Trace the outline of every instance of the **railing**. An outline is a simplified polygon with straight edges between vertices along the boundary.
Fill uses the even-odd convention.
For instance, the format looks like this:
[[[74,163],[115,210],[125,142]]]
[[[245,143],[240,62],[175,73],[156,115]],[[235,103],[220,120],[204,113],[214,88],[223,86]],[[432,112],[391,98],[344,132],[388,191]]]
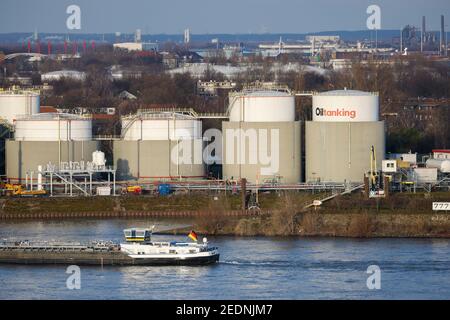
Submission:
[[[94,141],[95,140],[119,140],[121,139],[121,135],[96,135],[92,137]]]
[[[91,120],[92,118],[92,114],[77,114],[65,113],[61,113],[55,112],[57,113],[39,113],[31,115],[25,114],[18,115],[16,116],[16,120],[44,120],[42,121],[49,120],[59,120],[63,121],[70,120]]]
[[[137,115],[148,115],[162,113],[166,112],[167,113],[172,113],[187,114],[193,117],[197,117],[198,115],[196,111],[192,108],[179,108],[175,107],[171,108],[172,107],[169,107],[165,108],[158,108],[140,109],[138,110]]]

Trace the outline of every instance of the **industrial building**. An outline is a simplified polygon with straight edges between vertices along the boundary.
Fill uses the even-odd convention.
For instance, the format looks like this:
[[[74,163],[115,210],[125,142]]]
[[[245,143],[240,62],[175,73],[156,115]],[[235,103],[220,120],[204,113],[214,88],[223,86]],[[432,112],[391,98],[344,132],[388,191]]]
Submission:
[[[295,97],[287,92],[271,90],[250,89],[230,94],[228,111],[229,121],[222,122],[223,145],[222,158],[223,178],[234,180],[244,178],[253,183],[260,183],[271,181],[285,183],[299,183],[301,179],[301,141],[300,122],[295,120]]]
[[[306,182],[318,181],[323,182],[362,182],[365,174],[370,168],[370,150],[373,145],[376,151],[377,167],[381,168],[381,162],[385,155],[385,135],[384,122],[379,120],[379,99],[378,94],[354,90],[337,90],[314,94],[312,98],[313,116],[312,121],[307,121],[305,129],[305,160]]]
[[[159,49],[158,43],[144,42],[127,42],[123,43],[117,43],[113,44],[113,48],[116,49],[120,49],[130,51],[152,51],[157,52]]]
[[[186,179],[199,179],[204,178],[205,172],[203,160],[202,122],[193,115],[176,112],[160,112],[145,111],[129,116],[122,117],[122,132],[120,140],[115,140],[113,144],[114,165],[117,169],[117,179],[127,180],[131,179],[138,180],[146,179],[155,180]]]
[[[57,113],[44,113],[38,114],[18,116],[14,122],[14,138],[6,140],[6,177],[14,182],[21,182],[25,181],[27,173],[31,171],[36,171],[38,166],[51,163],[58,165],[63,162],[71,162],[90,161],[92,153],[99,149],[99,142],[92,139],[92,121],[91,117]]]
[[[85,72],[73,70],[58,70],[60,71],[55,71],[42,74],[41,77],[41,81],[45,82],[59,81],[63,79],[68,79],[78,81],[85,81],[87,77],[87,75]]]

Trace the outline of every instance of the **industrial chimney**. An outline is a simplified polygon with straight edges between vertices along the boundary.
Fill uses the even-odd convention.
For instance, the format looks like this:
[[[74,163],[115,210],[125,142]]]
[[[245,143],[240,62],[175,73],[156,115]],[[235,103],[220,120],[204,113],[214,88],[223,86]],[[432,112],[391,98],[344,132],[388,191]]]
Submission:
[[[422,22],[421,39],[421,52],[423,52],[423,47],[425,42],[426,36],[426,19],[424,15],[422,18]]]
[[[442,55],[446,54],[445,34],[444,21],[444,15],[441,15],[441,23],[440,40],[440,55]]]

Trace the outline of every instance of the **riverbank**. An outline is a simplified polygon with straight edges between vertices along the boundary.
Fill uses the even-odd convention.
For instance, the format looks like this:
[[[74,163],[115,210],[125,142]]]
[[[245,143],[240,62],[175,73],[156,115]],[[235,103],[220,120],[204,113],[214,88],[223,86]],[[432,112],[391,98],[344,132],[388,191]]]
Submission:
[[[260,211],[241,211],[241,199],[239,195],[208,194],[204,193],[173,195],[166,197],[146,196],[74,198],[4,198],[0,200],[0,220],[27,219],[45,220],[105,218],[189,218],[192,222],[192,227],[200,233],[213,235],[266,236],[320,236],[343,237],[431,237],[450,238],[450,212],[437,212],[432,210],[432,201],[450,201],[449,192],[406,194],[394,194],[388,199],[366,199],[362,193],[358,193],[337,197],[317,208],[304,209],[313,199],[322,198],[327,194],[314,194],[303,192],[285,192],[281,193],[264,193],[259,195]],[[171,233],[183,233],[189,230],[172,230]]]

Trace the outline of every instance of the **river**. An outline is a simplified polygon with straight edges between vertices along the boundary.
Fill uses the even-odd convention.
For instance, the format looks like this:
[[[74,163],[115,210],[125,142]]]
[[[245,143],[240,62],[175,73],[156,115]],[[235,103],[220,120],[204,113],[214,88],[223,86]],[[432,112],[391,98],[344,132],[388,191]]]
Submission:
[[[191,267],[177,266],[155,267],[81,267],[81,289],[69,290],[66,286],[66,266],[0,265],[0,299],[450,299],[450,239],[354,239],[332,238],[230,237],[209,237],[210,242],[219,247],[221,254],[220,262],[212,266]],[[63,240],[84,241],[97,239],[122,241],[122,229],[133,226],[140,227],[156,224],[160,230],[180,226],[189,222],[176,220],[78,220],[47,222],[36,221],[16,222],[0,222],[0,239],[9,238],[35,240]],[[366,283],[368,277],[367,268],[373,264],[379,267],[381,288],[369,290]],[[188,240],[185,236],[154,235],[154,240]]]

